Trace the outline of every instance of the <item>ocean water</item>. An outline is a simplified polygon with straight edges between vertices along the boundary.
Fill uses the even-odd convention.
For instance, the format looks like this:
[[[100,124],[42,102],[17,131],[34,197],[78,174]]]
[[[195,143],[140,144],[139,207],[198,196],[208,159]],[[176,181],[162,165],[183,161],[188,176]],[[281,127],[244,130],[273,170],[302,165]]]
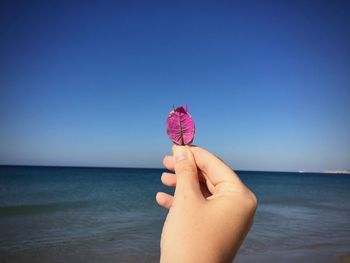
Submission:
[[[159,258],[159,241],[162,227],[167,211],[157,205],[154,198],[157,191],[166,189],[160,182],[161,169],[95,168],[0,166],[0,262],[157,262]],[[350,175],[295,173],[249,172],[237,172],[242,180],[251,188],[258,198],[259,203],[254,224],[239,252],[235,261],[239,263],[258,262],[337,262],[340,256],[350,253]]]

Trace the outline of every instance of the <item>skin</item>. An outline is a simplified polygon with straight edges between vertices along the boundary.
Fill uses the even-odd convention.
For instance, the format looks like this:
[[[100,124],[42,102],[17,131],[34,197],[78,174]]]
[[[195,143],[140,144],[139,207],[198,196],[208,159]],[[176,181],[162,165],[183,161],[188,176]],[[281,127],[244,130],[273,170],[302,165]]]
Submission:
[[[244,185],[236,174],[222,161],[206,150],[196,146],[180,146],[174,145],[172,149],[173,155],[164,157],[163,163],[166,168],[176,173],[162,173],[161,180],[165,186],[175,187],[174,196],[161,192],[157,193],[156,200],[159,205],[169,210],[162,232],[161,241],[161,255],[160,262],[168,263],[177,262],[187,263],[198,262],[211,263],[232,261],[249,230],[251,226],[257,205],[257,200],[254,194]]]

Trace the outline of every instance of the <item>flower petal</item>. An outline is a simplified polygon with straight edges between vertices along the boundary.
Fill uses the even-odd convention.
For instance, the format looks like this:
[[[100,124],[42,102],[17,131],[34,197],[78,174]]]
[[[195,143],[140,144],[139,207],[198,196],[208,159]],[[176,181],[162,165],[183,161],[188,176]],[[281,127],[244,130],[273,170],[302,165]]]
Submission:
[[[175,144],[182,145],[187,145],[192,143],[194,138],[195,131],[195,127],[194,122],[191,115],[187,112],[187,105],[184,107],[178,107],[170,112],[167,121],[167,133],[169,137]]]

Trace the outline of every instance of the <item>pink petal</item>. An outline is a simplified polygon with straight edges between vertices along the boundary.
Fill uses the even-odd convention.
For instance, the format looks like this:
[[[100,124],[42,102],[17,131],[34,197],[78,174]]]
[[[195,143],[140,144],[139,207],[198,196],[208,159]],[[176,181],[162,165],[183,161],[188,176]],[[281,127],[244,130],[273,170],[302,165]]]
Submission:
[[[184,145],[191,144],[194,138],[195,131],[195,127],[194,122],[191,115],[187,112],[187,105],[184,107],[178,107],[170,112],[167,121],[167,133],[170,139],[176,144],[180,145]]]

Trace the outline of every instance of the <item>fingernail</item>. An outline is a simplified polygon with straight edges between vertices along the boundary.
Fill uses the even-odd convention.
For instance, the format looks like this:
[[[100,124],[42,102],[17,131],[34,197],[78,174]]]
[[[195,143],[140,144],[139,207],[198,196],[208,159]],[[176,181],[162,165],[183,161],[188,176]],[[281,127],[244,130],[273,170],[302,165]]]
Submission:
[[[175,157],[175,162],[179,162],[183,160],[186,160],[187,159],[187,155],[185,151],[183,151],[185,150],[179,147],[175,147],[174,155]]]

